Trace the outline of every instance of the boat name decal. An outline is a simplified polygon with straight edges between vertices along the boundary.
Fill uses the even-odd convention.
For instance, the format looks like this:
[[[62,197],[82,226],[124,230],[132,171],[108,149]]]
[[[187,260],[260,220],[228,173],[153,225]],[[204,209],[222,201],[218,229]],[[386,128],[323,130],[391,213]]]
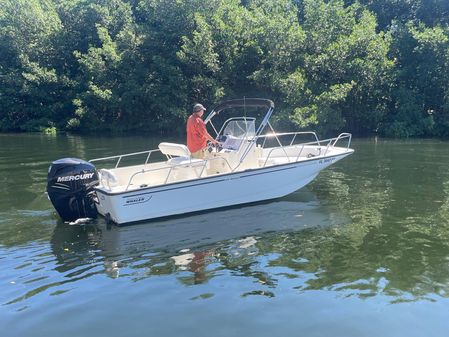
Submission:
[[[330,157],[332,158],[327,158],[323,160],[321,160],[320,159],[319,164],[333,163],[331,162],[335,161],[336,158],[334,157]]]
[[[64,182],[81,180],[90,179],[94,176],[95,173],[84,173],[86,174],[82,174],[69,176],[58,177],[57,182]]]
[[[153,197],[151,196],[146,196],[148,197],[142,196],[138,196],[140,197],[134,197],[129,199],[125,201],[125,206],[136,204],[144,203],[148,201]]]

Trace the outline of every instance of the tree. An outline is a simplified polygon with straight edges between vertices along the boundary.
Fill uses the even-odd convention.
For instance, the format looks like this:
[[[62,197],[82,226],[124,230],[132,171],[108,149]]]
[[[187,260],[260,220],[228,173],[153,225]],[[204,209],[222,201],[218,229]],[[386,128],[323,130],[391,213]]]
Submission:
[[[390,136],[402,137],[419,136],[449,136],[449,116],[448,102],[449,82],[449,29],[438,26],[431,28],[421,23],[417,24],[409,23],[397,27],[392,51],[397,59],[396,87],[393,93],[395,105],[394,111],[382,128],[382,132]]]
[[[61,29],[61,23],[52,3],[47,0],[16,1],[10,0],[5,0],[0,9],[0,105],[3,112],[0,116],[0,128],[11,130],[35,130],[41,127],[50,126],[64,103],[59,102],[59,94],[64,90],[67,83],[53,66],[56,48],[52,40]]]
[[[345,8],[343,1],[318,1],[304,0],[303,26],[306,36],[302,77],[308,79],[303,91],[302,104],[295,107],[292,118],[301,126],[307,127],[315,124],[325,132],[333,132],[346,128],[356,133],[363,134],[375,132],[379,123],[383,119],[387,112],[389,86],[391,73],[394,63],[388,56],[390,37],[382,32],[376,32],[376,18],[372,13],[355,4]]]
[[[273,122],[282,128],[293,124],[327,133],[349,130],[360,135],[376,133],[393,136],[449,136],[448,22],[449,4],[446,0],[244,0],[29,0],[4,0],[0,12],[0,130],[19,131],[34,131],[49,128],[77,131],[109,130],[114,131],[142,130],[152,132],[181,132],[193,102],[202,102],[209,105],[225,98],[261,96],[275,100],[277,109]]]

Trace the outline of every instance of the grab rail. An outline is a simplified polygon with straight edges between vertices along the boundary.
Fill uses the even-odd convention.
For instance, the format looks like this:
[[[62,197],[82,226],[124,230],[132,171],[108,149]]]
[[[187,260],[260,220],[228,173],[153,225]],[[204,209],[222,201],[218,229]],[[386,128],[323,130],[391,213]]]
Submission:
[[[148,153],[148,155],[144,163],[145,166],[148,162],[152,153],[156,152],[160,152],[160,150],[158,149],[153,149],[155,150],[150,150],[132,153],[120,155],[113,156],[100,158],[95,158],[88,161],[92,163],[95,162],[110,160],[118,158],[116,164],[114,168],[117,168],[122,158],[127,157]]]
[[[125,191],[128,191],[129,188],[132,184],[134,177],[138,175],[157,171],[169,169],[169,170],[163,184],[165,185],[167,183],[174,168],[181,167],[185,167],[190,164],[183,163],[179,163],[181,164],[169,165],[162,167],[150,169],[143,169],[132,174],[129,179]],[[218,157],[214,158],[208,158],[210,159],[203,160],[201,172],[197,174],[197,178],[199,178],[203,175],[204,171],[207,166],[207,164],[211,162],[211,161],[220,160],[224,161],[227,165],[230,171],[232,172],[232,168],[226,158]]]
[[[325,153],[322,155],[326,155],[327,152],[330,146],[335,147],[336,143],[340,140],[347,138],[348,138],[348,141],[346,149],[348,150],[352,139],[352,134],[348,133],[341,133],[340,135],[334,138],[330,139],[328,145],[327,145]],[[333,144],[332,142],[333,140]]]
[[[350,145],[352,137],[352,134],[348,133],[342,133],[336,137],[323,140],[319,140],[314,142],[309,142],[300,144],[278,147],[272,148],[269,152],[264,162],[263,167],[265,167],[273,152],[283,149],[284,153],[286,153],[286,149],[293,148],[297,148],[301,147],[295,161],[296,163],[299,159],[305,146],[310,145],[318,145],[320,148],[320,155],[324,157],[327,153],[330,147],[335,147],[338,141],[348,138],[348,143],[345,150],[349,150]],[[321,153],[321,147],[323,143],[327,143],[326,149],[322,155]],[[289,163],[291,162],[290,157],[286,156]]]
[[[315,132],[311,131],[304,131],[302,132],[294,132],[276,133],[274,132],[269,134],[256,136],[248,140],[248,144],[240,157],[239,164],[235,167],[233,171],[236,171],[249,153],[251,149],[252,144],[256,144],[259,139],[264,139],[262,144],[262,148],[264,147],[267,139],[270,138],[275,138],[280,146],[275,149],[282,150],[284,153],[286,158],[290,163],[290,159],[285,149],[286,146],[282,144],[279,138],[285,136],[293,136],[290,142],[289,146],[292,146],[295,140],[298,135],[313,135],[316,141],[320,146],[320,141],[317,136]],[[267,124],[271,127],[270,123]],[[265,167],[266,161],[264,165]]]
[[[293,145],[294,140],[295,140],[298,135],[304,135],[309,134],[314,136],[317,144],[320,145],[320,141],[316,133],[312,131],[306,131],[304,132],[294,132],[278,133],[274,133],[258,136],[257,139],[264,139],[264,141],[262,145],[263,148],[267,139],[267,138],[271,138],[278,137],[293,135],[292,139],[289,145]]]

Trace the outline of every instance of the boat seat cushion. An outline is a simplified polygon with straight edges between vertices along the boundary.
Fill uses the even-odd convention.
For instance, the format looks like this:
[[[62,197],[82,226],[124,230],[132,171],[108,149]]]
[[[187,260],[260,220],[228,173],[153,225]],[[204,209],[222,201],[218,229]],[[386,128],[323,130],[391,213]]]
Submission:
[[[186,145],[173,143],[164,142],[159,144],[159,148],[162,153],[170,158],[166,163],[173,166],[182,165],[188,165],[197,167],[204,165],[205,160],[201,159],[196,159],[192,158],[189,150]]]
[[[175,166],[176,165],[184,165],[199,166],[204,164],[205,160],[201,159],[196,159],[189,157],[174,157],[176,158],[172,158],[167,161],[167,164]]]
[[[165,142],[161,142],[158,147],[163,154],[172,157],[170,156],[183,157],[190,157],[191,155],[190,151],[189,150],[186,145],[182,144],[171,143]]]

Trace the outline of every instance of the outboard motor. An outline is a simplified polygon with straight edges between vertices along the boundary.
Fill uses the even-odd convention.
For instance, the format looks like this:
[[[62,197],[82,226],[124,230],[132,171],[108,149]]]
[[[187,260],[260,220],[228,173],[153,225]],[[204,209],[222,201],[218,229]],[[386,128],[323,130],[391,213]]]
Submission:
[[[63,158],[53,162],[49,169],[47,183],[47,192],[50,200],[61,218],[65,221],[73,221],[80,218],[95,218],[97,214],[95,203],[95,197],[94,186],[98,184],[98,175],[94,165],[81,159],[73,158]]]

